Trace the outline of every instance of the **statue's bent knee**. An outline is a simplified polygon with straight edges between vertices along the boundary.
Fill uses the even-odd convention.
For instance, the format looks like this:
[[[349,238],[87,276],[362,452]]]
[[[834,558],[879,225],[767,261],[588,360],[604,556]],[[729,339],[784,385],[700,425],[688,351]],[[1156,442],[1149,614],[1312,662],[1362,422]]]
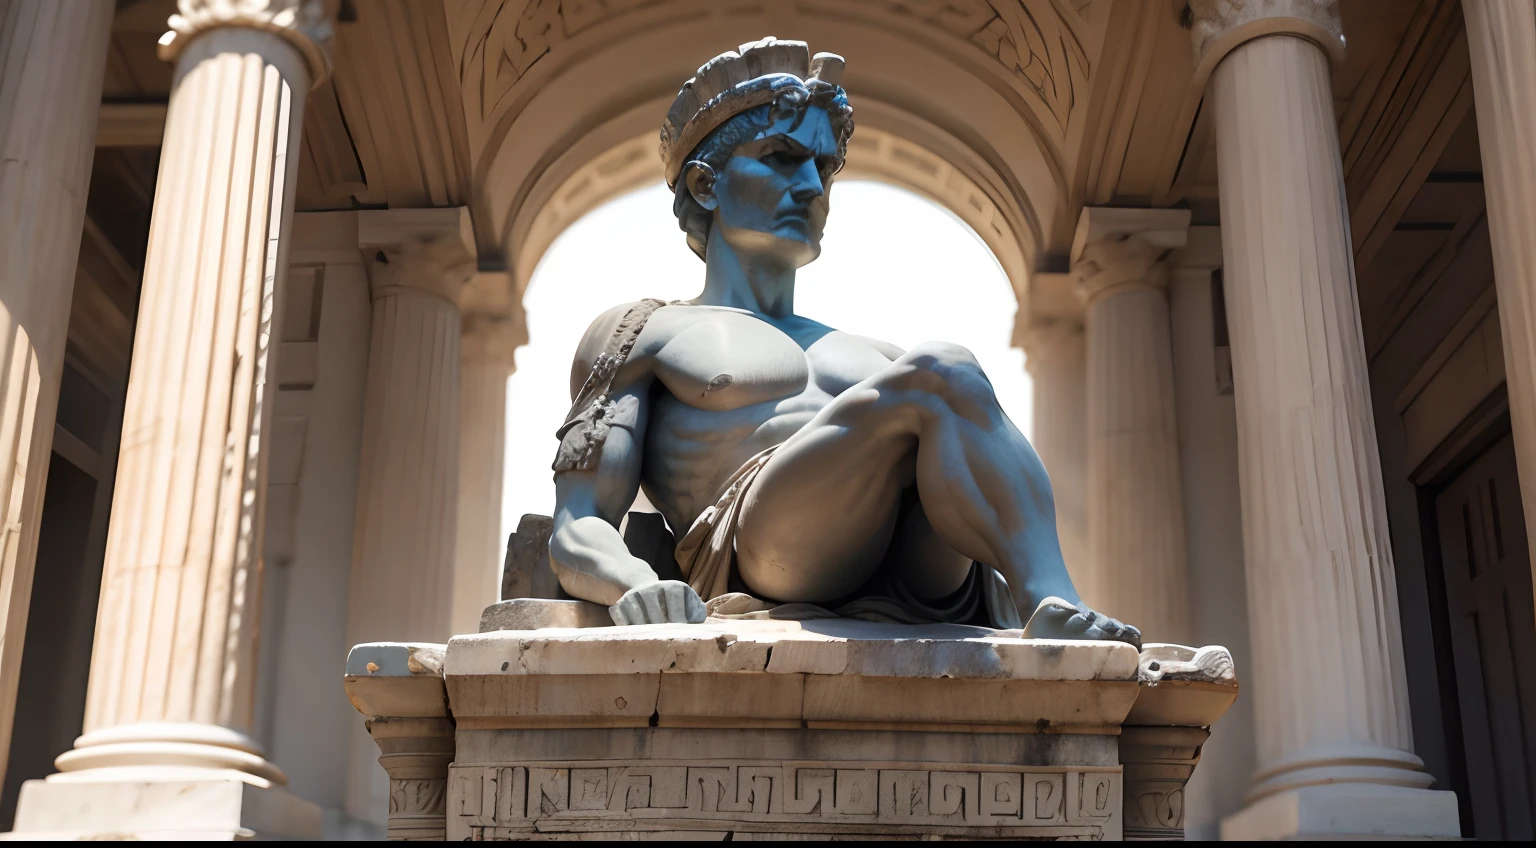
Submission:
[[[905,365],[904,375],[911,379],[904,388],[927,392],[944,399],[995,400],[994,390],[981,365],[971,351],[963,346],[947,342],[933,341],[916,345],[898,361],[898,365]]]

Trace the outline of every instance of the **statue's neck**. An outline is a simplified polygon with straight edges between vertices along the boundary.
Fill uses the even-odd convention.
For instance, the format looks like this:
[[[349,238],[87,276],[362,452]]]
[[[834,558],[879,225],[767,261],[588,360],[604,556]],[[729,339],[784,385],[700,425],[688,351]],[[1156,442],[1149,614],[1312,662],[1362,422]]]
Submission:
[[[697,303],[743,309],[769,319],[784,319],[793,316],[796,268],[743,255],[732,248],[716,229],[712,229],[707,242],[705,287]]]

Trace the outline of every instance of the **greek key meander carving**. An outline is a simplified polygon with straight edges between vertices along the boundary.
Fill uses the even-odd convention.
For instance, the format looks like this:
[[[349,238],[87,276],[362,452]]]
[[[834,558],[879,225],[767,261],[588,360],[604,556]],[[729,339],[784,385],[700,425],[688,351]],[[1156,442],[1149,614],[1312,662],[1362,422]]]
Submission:
[[[1127,835],[1156,835],[1178,832],[1182,838],[1184,822],[1183,793],[1185,782],[1177,780],[1134,782],[1130,793],[1125,800],[1124,819],[1124,828]]]
[[[974,44],[1004,66],[1030,92],[1038,98],[1064,133],[1080,86],[1086,85],[1090,70],[1089,59],[1077,32],[1086,3],[1066,4],[1043,0],[859,0],[856,6],[879,7],[929,23]],[[504,99],[523,76],[555,47],[606,18],[616,17],[666,0],[488,0],[477,20],[490,22],[471,30],[460,77],[478,90],[480,119],[488,124]],[[804,11],[812,15],[828,13],[828,7],[819,4]],[[793,33],[782,33],[784,37],[804,37]],[[839,3],[837,14],[846,12]]]
[[[683,762],[647,760],[453,766],[448,782],[448,838],[512,839],[529,833],[658,830],[781,830],[787,825],[807,833],[882,833],[896,829],[984,829],[990,835],[1102,838],[1120,822],[1122,779],[1119,768],[1032,768],[960,765],[937,768],[932,763],[803,762],[765,763],[734,761]]]

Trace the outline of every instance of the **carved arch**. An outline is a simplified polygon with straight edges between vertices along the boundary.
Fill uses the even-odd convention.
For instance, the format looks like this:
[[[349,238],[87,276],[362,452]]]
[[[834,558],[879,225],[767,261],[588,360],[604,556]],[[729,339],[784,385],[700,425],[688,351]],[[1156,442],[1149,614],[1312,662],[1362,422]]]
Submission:
[[[794,0],[723,7],[712,0],[450,0],[450,16],[475,160],[475,215],[482,256],[501,251],[521,283],[555,234],[582,211],[631,185],[625,168],[641,173],[654,162],[655,130],[678,85],[705,59],[736,44],[768,34],[806,39],[814,49],[841,52],[850,60],[845,80],[859,125],[853,141],[873,157],[864,167],[851,155],[850,168],[924,193],[950,208],[989,242],[1021,296],[1038,254],[1053,249],[1070,197],[1066,148],[1081,126],[1092,55],[1086,46],[1088,0]]]

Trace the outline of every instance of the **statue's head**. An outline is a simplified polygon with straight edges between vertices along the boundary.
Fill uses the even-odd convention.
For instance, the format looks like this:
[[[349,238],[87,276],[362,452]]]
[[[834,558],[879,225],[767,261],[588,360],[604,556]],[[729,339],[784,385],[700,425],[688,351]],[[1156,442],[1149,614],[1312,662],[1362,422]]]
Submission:
[[[771,37],[709,60],[682,88],[662,128],[661,153],[669,186],[675,191],[674,211],[693,251],[704,259],[710,234],[714,229],[739,254],[800,267],[816,258],[827,213],[831,178],[842,168],[853,127],[852,110],[838,81],[844,64],[841,57],[824,53],[811,58],[805,42],[777,41]]]

